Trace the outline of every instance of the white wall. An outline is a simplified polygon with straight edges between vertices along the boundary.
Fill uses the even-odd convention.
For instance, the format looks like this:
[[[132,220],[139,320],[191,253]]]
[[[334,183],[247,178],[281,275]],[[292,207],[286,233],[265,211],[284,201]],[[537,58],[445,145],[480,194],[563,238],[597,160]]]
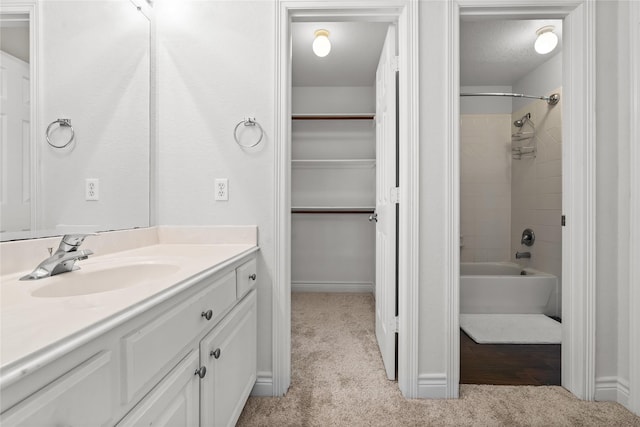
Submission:
[[[433,1],[421,1],[419,10],[420,20],[419,31],[420,67],[420,79],[419,83],[420,97],[420,203],[419,242],[420,252],[419,329],[419,375],[441,386],[434,393],[443,397],[443,386],[446,382],[446,332],[445,328],[446,304],[446,264],[442,261],[446,246],[445,188],[442,184],[446,175],[446,148],[442,142],[446,140],[448,117],[440,101],[448,96],[444,83],[448,76],[444,68],[433,64],[442,64],[447,53],[443,37],[446,33],[447,11],[447,2]]]
[[[597,262],[596,281],[596,386],[599,393],[603,387],[605,391],[611,378],[628,382],[628,373],[623,377],[619,377],[618,354],[618,345],[626,345],[618,341],[618,317],[612,313],[618,313],[618,291],[627,287],[626,283],[621,282],[618,273],[618,195],[619,171],[618,150],[629,143],[620,139],[620,127],[618,115],[618,99],[628,97],[628,92],[617,92],[618,68],[618,58],[629,54],[617,47],[618,41],[626,35],[623,31],[614,31],[626,21],[618,19],[618,7],[624,2],[597,2],[596,41],[597,72],[596,79],[596,129],[597,133],[596,152],[597,160],[596,195]],[[613,397],[597,393],[596,398],[608,398]],[[628,183],[629,175],[619,177]]]
[[[258,382],[269,382],[272,370],[271,343],[271,308],[272,274],[275,262],[273,237],[274,187],[274,134],[275,2],[253,1],[194,1],[160,0],[154,3],[157,20],[158,116],[158,223],[165,225],[258,225],[258,242],[261,249],[258,255]],[[245,116],[254,116],[264,129],[265,139],[256,149],[246,150],[239,147],[233,139],[234,126]],[[229,202],[214,201],[214,178],[229,178]]]
[[[553,56],[518,81],[513,84],[513,93],[549,96],[554,88],[558,88],[562,86],[562,52],[556,52]],[[513,98],[513,111],[516,111],[524,107],[532,101],[526,98]]]
[[[38,211],[40,218],[40,228],[52,229],[60,224],[94,226],[98,231],[149,225],[149,22],[129,0],[102,0],[89,2],[67,1],[41,1],[40,18],[41,27],[40,56],[38,66],[41,82],[40,91],[41,133],[33,136],[41,149]],[[69,118],[75,131],[75,142],[65,149],[54,149],[47,144],[44,133],[47,125],[58,118]],[[85,178],[100,178],[100,201],[85,201]],[[53,132],[52,142],[59,145],[68,141],[64,130]]]
[[[617,244],[618,273],[617,300],[613,305],[617,313],[617,368],[616,389],[611,391],[610,396],[603,396],[613,401],[618,395],[619,384],[628,390],[630,377],[629,355],[630,347],[630,281],[629,273],[631,264],[638,261],[630,259],[630,220],[638,222],[638,218],[630,219],[630,169],[637,166],[631,164],[630,143],[630,124],[633,119],[630,113],[631,106],[630,71],[629,55],[618,55],[616,64],[619,78],[617,80],[617,92],[622,95],[629,94],[629,96],[619,96],[617,106],[618,138],[620,142],[618,146],[617,155],[618,172],[617,176],[618,188],[617,197],[618,201]],[[617,20],[620,32],[617,38],[618,52],[628,52],[630,48],[630,39],[623,36],[629,33],[629,2],[621,2],[619,6]],[[618,400],[625,398],[621,395]],[[610,302],[607,309],[611,309]]]
[[[375,113],[375,88],[372,86],[351,87],[345,86],[326,87],[298,86],[292,88],[292,111],[297,114],[317,113]]]

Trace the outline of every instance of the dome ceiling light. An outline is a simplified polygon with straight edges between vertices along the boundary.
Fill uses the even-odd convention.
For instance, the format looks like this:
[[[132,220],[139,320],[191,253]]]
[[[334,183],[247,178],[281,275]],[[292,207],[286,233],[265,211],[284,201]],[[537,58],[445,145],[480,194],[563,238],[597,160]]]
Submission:
[[[329,31],[324,29],[319,29],[314,32],[315,38],[312,45],[313,51],[318,57],[324,57],[328,55],[331,49],[331,43],[329,39]]]
[[[558,36],[554,33],[555,27],[551,25],[549,26],[545,26],[541,28],[536,31],[537,37],[534,46],[536,52],[540,54],[545,54],[549,53],[554,50],[558,43]]]

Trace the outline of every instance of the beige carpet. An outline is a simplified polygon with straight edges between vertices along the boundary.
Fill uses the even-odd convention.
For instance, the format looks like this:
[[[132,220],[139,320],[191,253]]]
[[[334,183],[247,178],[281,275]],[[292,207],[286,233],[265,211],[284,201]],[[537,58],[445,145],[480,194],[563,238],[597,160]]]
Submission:
[[[452,400],[407,400],[402,397],[395,382],[386,379],[374,332],[374,301],[370,294],[327,294],[293,293],[292,298],[292,376],[291,387],[285,397],[250,397],[237,426],[578,426],[640,426],[640,419],[618,404],[607,402],[582,402],[560,387],[506,386],[489,386],[465,385],[460,388],[461,399]]]

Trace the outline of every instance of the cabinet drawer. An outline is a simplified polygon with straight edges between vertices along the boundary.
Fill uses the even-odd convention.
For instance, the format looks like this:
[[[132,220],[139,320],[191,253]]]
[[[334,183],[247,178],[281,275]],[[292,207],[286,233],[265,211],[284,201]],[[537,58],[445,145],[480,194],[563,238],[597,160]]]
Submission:
[[[159,375],[167,370],[167,365],[200,333],[206,329],[210,328],[218,322],[229,307],[233,305],[236,299],[236,271],[232,271],[209,285],[202,291],[161,315],[149,323],[123,337],[122,347],[124,364],[122,377],[123,401],[127,403],[133,400],[140,393],[148,391],[154,383],[160,379]]]
[[[90,426],[101,426],[112,425],[111,419],[114,406],[113,382],[112,384],[113,370],[112,354],[109,350],[99,353],[62,376],[31,396],[4,413],[0,418],[0,423],[3,427],[14,426],[43,426],[47,425]]]
[[[257,282],[256,267],[256,262],[255,258],[254,258],[237,268],[237,279],[236,294],[238,299],[242,298],[245,294],[255,287]]]

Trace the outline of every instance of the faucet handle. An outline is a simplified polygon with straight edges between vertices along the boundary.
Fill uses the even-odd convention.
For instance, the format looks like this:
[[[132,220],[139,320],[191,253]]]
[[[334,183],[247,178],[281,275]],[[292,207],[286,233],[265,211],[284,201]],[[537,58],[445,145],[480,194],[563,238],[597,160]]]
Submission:
[[[60,243],[59,248],[60,249],[65,251],[69,251],[74,250],[82,244],[84,240],[87,236],[97,235],[97,233],[82,233],[78,234],[70,234],[64,235]]]

